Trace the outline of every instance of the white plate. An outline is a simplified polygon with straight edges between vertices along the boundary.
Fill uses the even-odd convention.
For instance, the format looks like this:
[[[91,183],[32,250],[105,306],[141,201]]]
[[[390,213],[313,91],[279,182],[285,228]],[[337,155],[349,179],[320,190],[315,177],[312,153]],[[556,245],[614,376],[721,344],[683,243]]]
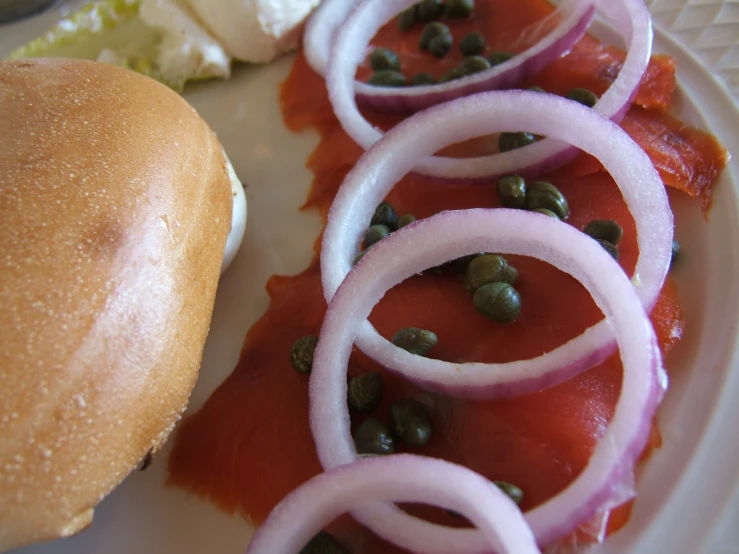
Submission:
[[[683,260],[676,272],[687,320],[685,338],[668,361],[672,374],[671,388],[660,411],[664,445],[652,458],[640,477],[639,498],[629,525],[592,552],[606,553],[739,554],[739,436],[735,430],[739,415],[739,353],[736,336],[739,329],[739,223],[739,164],[735,158],[721,177],[708,223],[693,203],[678,201],[674,207]],[[312,176],[303,165],[318,141],[315,133],[292,134],[284,128],[277,102],[277,87],[290,69],[290,58],[263,68],[240,68],[229,83],[203,83],[188,90],[186,97],[217,132],[241,177],[248,185],[249,218],[246,240],[233,265],[221,281],[201,374],[189,408],[196,411],[236,365],[244,334],[268,306],[264,285],[271,274],[295,274],[307,266],[320,225],[316,214],[297,211],[308,192]],[[15,554],[189,554],[242,552],[252,532],[241,516],[226,516],[211,505],[181,491],[164,487],[167,448],[146,472],[133,474],[97,508],[92,528],[78,536],[20,550]],[[657,29],[654,50],[676,58],[680,85],[674,111],[688,122],[712,131],[730,149],[739,150],[739,109],[730,92],[739,93],[739,0],[652,0]],[[58,14],[51,13],[0,29],[0,57],[48,28]]]

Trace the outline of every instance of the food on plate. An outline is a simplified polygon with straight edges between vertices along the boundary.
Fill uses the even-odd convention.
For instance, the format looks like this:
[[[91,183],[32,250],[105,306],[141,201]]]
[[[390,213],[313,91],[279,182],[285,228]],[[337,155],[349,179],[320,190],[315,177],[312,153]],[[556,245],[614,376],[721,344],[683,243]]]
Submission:
[[[452,505],[468,516],[485,535],[486,545],[500,554],[540,554],[534,538],[515,503],[499,488],[479,475],[461,466],[438,460],[405,454],[389,457],[378,456],[341,467],[315,477],[292,493],[276,508],[270,520],[258,529],[247,550],[247,554],[293,554],[297,552],[345,554],[346,550],[329,535],[321,533],[311,540],[312,534],[346,510],[360,507],[370,500],[417,501]],[[454,488],[445,485],[452,482]],[[295,526],[296,518],[301,522]],[[303,517],[310,512],[310,518]]]
[[[306,19],[315,7],[319,4],[320,0],[186,0],[198,18],[220,42],[228,53],[236,59],[252,63],[267,63],[284,53],[294,50],[297,46],[301,30]]]
[[[31,57],[64,57],[94,60],[126,67],[156,79],[180,92],[187,81],[217,78],[226,79],[230,76],[232,58],[253,63],[267,63],[284,53],[295,49],[302,24],[319,0],[103,0],[85,5],[81,10],[66,17],[44,35],[15,50],[10,57],[16,59]]]
[[[91,524],[94,507],[141,461],[157,452],[180,417],[196,380],[228,239],[236,249],[244,229],[245,205],[218,139],[204,121],[173,91],[150,79],[118,67],[81,60],[38,59],[0,62],[0,219],[4,231],[0,235],[0,333],[4,339],[0,365],[0,551],[40,541],[72,535]]]
[[[228,78],[230,74],[230,58],[217,41],[203,28],[186,8],[175,0],[106,0],[85,5],[82,9],[66,17],[44,35],[17,49],[9,57],[15,59],[33,57],[61,57],[94,60],[125,67],[147,75],[177,90],[181,90],[187,80],[213,78]]]
[[[315,178],[306,206],[318,209],[326,223],[311,266],[297,276],[274,276],[267,284],[271,307],[248,333],[237,369],[179,429],[169,461],[170,482],[263,525],[251,549],[291,552],[328,543],[333,551],[366,554],[401,552],[484,552],[491,549],[484,523],[454,504],[452,480],[440,478],[439,497],[394,496],[364,457],[382,455],[390,472],[394,461],[408,453],[460,463],[494,483],[518,504],[540,546],[559,552],[579,552],[625,525],[638,487],[633,470],[661,441],[654,415],[666,386],[672,348],[682,337],[685,321],[671,272],[677,270],[669,197],[686,192],[705,211],[728,154],[716,138],[668,114],[675,85],[675,62],[663,56],[651,56],[651,21],[641,1],[565,2],[587,14],[588,3],[614,24],[627,46],[626,53],[584,34],[565,55],[532,72],[513,72],[508,88],[528,90],[471,93],[463,87],[520,66],[532,45],[521,39],[568,20],[544,0],[430,1],[326,0],[307,24],[304,46],[280,92],[284,118],[291,130],[316,130],[322,138],[307,163]],[[364,502],[343,502],[339,482],[349,473],[351,484],[368,491]],[[451,38],[440,58],[428,50],[431,32]],[[320,496],[316,513],[302,507],[307,490]],[[482,69],[444,79],[464,63]],[[298,370],[290,349],[300,344],[304,364]],[[339,518],[321,531],[321,525],[348,508],[354,518]],[[406,501],[398,511],[388,500]]]

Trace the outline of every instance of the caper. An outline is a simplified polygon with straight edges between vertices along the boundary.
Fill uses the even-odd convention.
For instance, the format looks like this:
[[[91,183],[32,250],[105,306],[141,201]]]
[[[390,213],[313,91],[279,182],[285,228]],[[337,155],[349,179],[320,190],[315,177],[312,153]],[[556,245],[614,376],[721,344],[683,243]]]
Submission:
[[[401,30],[407,30],[411,28],[419,19],[419,8],[417,4],[405,10],[399,14],[398,19],[398,25]]]
[[[414,327],[403,328],[396,332],[392,339],[392,343],[396,346],[416,355],[424,356],[430,352],[433,347],[437,344],[438,338],[434,332]]]
[[[584,233],[596,239],[601,239],[609,242],[614,245],[618,245],[623,235],[623,229],[616,221],[608,219],[600,219],[592,221],[585,226]]]
[[[416,86],[431,85],[436,83],[436,80],[433,75],[428,73],[422,72],[413,76],[410,82],[411,86]]]
[[[542,87],[538,86],[531,86],[526,89],[533,92],[537,92],[542,93],[546,92]]]
[[[416,217],[414,215],[410,214],[405,214],[398,219],[397,228],[399,229],[407,225],[416,221]]]
[[[356,429],[354,433],[354,440],[356,451],[360,454],[392,454],[395,449],[395,442],[387,426],[376,418],[368,418],[361,424]]]
[[[301,374],[307,374],[311,372],[314,354],[318,341],[318,337],[310,335],[297,339],[293,344],[290,351],[290,362],[295,371]]]
[[[473,296],[473,304],[480,313],[493,320],[499,323],[509,323],[514,321],[521,313],[521,299],[519,294],[510,284],[502,282],[492,282],[479,287],[475,292]]]
[[[435,21],[441,18],[444,13],[444,5],[442,0],[422,0],[419,4],[419,19],[424,22]]]
[[[517,277],[517,272],[514,268],[512,272],[506,268],[510,267],[506,260],[501,256],[494,254],[487,254],[474,258],[468,265],[465,274],[463,285],[468,292],[473,293],[483,285],[494,282],[505,282],[509,284],[514,284]]]
[[[446,73],[439,78],[439,83],[443,83],[455,80],[464,77],[464,73],[458,68],[456,68]]]
[[[370,65],[374,71],[391,70],[400,71],[400,60],[397,54],[393,50],[386,48],[375,48],[370,57]]]
[[[532,210],[533,212],[542,214],[557,220],[560,221],[560,219],[558,215],[552,211],[544,208],[538,208],[534,210]]]
[[[677,241],[673,239],[672,244],[671,256],[670,263],[670,267],[678,260],[680,252],[680,245]]]
[[[487,58],[491,66],[499,65],[513,58],[516,54],[505,52],[492,52]]]
[[[516,268],[508,263],[507,262],[500,275],[500,281],[513,285],[516,283],[518,276],[518,272]]]
[[[375,86],[386,87],[405,87],[408,83],[406,77],[400,72],[393,70],[381,70],[374,73],[368,80],[368,84]]]
[[[389,236],[390,232],[389,228],[384,225],[371,225],[367,230],[364,235],[364,248],[366,249],[370,247],[381,240]]]
[[[301,549],[299,554],[351,554],[350,550],[345,547],[336,539],[330,534],[324,531],[321,531],[316,535]]]
[[[598,102],[598,96],[591,91],[587,89],[581,88],[573,88],[567,93],[566,98],[577,102],[591,108]]]
[[[510,483],[503,481],[492,481],[492,483],[508,496],[512,501],[518,505],[520,505],[523,500],[524,492],[518,487]],[[464,516],[457,512],[450,510],[445,510],[449,515],[455,518],[463,518]]]
[[[469,255],[454,259],[449,264],[451,271],[458,274],[465,273],[470,263],[476,258],[480,256],[483,256],[487,253],[478,253]]]
[[[484,36],[479,32],[472,32],[465,35],[460,41],[459,48],[463,56],[473,56],[481,54],[485,50],[486,42]]]
[[[382,202],[377,207],[370,223],[370,226],[379,225],[384,225],[391,231],[397,230],[398,217],[392,205],[387,202]]]
[[[497,190],[498,198],[502,206],[509,208],[516,208],[521,209],[525,207],[526,199],[526,187],[525,180],[521,177],[517,175],[509,175],[498,180],[497,185]]]
[[[445,15],[451,19],[459,19],[467,17],[471,15],[474,9],[474,0],[447,0]]]
[[[505,132],[500,134],[499,143],[499,148],[500,152],[505,152],[526,146],[535,142],[536,138],[533,134],[526,132]]]
[[[362,250],[355,256],[353,260],[352,265],[356,265],[362,258],[365,254],[366,254],[367,250]]]
[[[442,34],[435,37],[429,42],[428,51],[434,56],[438,58],[442,58],[446,56],[451,49],[453,40],[451,34]]]
[[[419,44],[420,49],[427,50],[432,39],[441,35],[450,35],[450,31],[448,26],[439,22],[432,22],[425,25],[420,37]]]
[[[376,372],[369,372],[351,378],[348,384],[348,404],[351,409],[359,413],[368,413],[374,411],[379,405],[381,401],[383,388],[383,382],[381,374]]]
[[[484,57],[478,56],[468,56],[461,61],[458,67],[461,72],[465,75],[468,75],[480,72],[490,68],[490,64]]]
[[[514,501],[519,506],[523,500],[524,494],[522,490],[517,486],[511,483],[503,481],[493,481],[493,483]]]
[[[394,436],[407,445],[417,447],[424,446],[430,440],[432,431],[426,408],[419,402],[412,399],[397,402],[392,405],[389,410],[389,427]]]
[[[609,241],[603,239],[599,239],[595,239],[615,260],[619,260],[619,251],[618,247]]]
[[[530,210],[535,210],[541,208],[549,210],[553,212],[562,220],[566,219],[569,213],[568,202],[562,193],[552,184],[544,181],[537,181],[530,184],[527,191],[526,202],[526,207]]]

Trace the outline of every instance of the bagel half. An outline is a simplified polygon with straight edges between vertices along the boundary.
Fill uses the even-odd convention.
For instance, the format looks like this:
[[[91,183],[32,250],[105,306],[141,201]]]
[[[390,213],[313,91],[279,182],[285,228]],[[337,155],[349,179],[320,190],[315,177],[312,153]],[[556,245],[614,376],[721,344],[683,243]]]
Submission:
[[[84,61],[32,59],[0,63],[0,336],[4,342],[0,354],[0,551],[75,533],[90,525],[94,508],[147,454],[161,447],[184,409],[196,379],[209,326],[236,195],[221,146],[208,126],[180,96],[152,80],[122,68]],[[243,220],[233,223],[243,232]]]

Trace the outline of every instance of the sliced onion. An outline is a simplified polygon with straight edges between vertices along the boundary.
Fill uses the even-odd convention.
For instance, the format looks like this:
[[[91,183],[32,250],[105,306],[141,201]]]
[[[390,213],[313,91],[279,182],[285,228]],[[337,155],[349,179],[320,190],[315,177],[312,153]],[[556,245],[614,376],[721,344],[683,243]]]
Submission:
[[[556,11],[531,29],[545,29],[550,26],[549,31],[530,47],[510,60],[485,71],[443,84],[405,88],[391,88],[374,86],[358,81],[353,83],[357,98],[362,104],[384,112],[414,112],[445,101],[476,92],[511,87],[538,72],[570,49],[585,32],[593,17],[594,9],[592,0],[564,0]],[[384,0],[364,2],[359,6],[360,0],[324,0],[323,4],[312,16],[305,33],[304,42],[307,60],[317,73],[324,75],[333,40],[339,27],[349,25],[352,29],[352,42],[365,41],[364,50],[378,30],[401,11],[415,3],[410,1],[397,0],[390,2]],[[357,13],[349,19],[350,13],[356,8]]]
[[[300,551],[315,533],[342,513],[371,503],[384,501],[424,503],[454,510],[466,516],[479,531],[488,551],[494,551],[498,554],[539,554],[533,535],[516,505],[492,483],[480,475],[464,467],[437,459],[405,454],[369,458],[330,470],[313,478],[292,492],[277,505],[263,525],[259,527],[247,550],[247,554],[294,554]]]
[[[323,0],[311,15],[306,25],[303,37],[303,49],[308,63],[314,71],[324,77],[331,46],[338,28],[345,20],[360,0]]]
[[[359,112],[354,92],[360,92],[366,99],[365,90],[355,87],[354,77],[357,66],[364,58],[369,40],[396,9],[411,5],[413,0],[406,0],[390,3],[385,0],[363,0],[342,25],[333,43],[326,76],[328,92],[335,113],[345,131],[365,150],[382,137],[382,132],[371,125]],[[650,58],[652,41],[651,17],[642,0],[600,0],[598,7],[623,36],[628,47],[627,57],[617,78],[593,109],[605,117],[619,121],[631,104]],[[483,157],[459,159],[433,156],[418,161],[415,171],[428,175],[446,178],[478,178],[516,172],[530,174],[547,170],[569,161],[575,152],[564,144],[549,138],[517,150]],[[397,102],[409,102],[418,95],[430,94],[434,91],[451,91],[446,97],[437,94],[436,102],[493,86],[475,88],[477,83],[501,72],[511,70],[518,57],[480,74],[444,84],[421,87],[379,89],[382,93],[374,92],[373,102],[377,107],[381,93],[385,103],[398,97]],[[573,0],[572,4],[562,3],[561,10],[566,4],[570,14],[563,17],[562,28],[572,24],[573,18],[580,22],[591,6],[587,0]],[[534,131],[526,127],[515,127],[507,131]],[[507,79],[497,87],[512,86]],[[575,25],[570,27],[573,31],[580,28]],[[533,48],[542,47],[543,41]]]
[[[633,286],[618,265],[599,244],[571,226],[536,213],[504,209],[476,209],[460,211],[448,211],[406,226],[373,246],[347,276],[328,307],[315,354],[310,382],[310,409],[311,427],[321,464],[327,469],[353,463],[357,458],[350,430],[350,418],[347,406],[347,363],[360,327],[388,289],[412,275],[460,256],[483,251],[532,256],[549,263],[571,275],[583,284],[605,315],[618,344],[624,369],[620,395],[613,417],[585,468],[565,490],[526,514],[526,518],[541,546],[567,534],[609,502],[621,483],[630,473],[648,438],[651,420],[667,384],[654,332]],[[441,527],[413,517],[387,504],[374,504],[354,511],[353,515],[363,524],[401,547],[428,554],[477,553],[490,551],[484,535],[478,531]]]
[[[330,210],[321,250],[321,269],[325,298],[330,300],[351,268],[359,244],[377,205],[400,179],[414,167],[417,161],[450,144],[498,131],[521,128],[567,141],[598,158],[616,182],[635,221],[639,254],[633,279],[638,296],[645,307],[651,309],[660,291],[669,266],[673,227],[673,219],[663,184],[647,155],[620,127],[584,106],[555,96],[526,91],[500,91],[483,93],[453,101],[414,115],[392,130],[360,159],[343,183]],[[366,321],[361,326],[356,341],[360,349],[375,360],[427,389],[465,398],[485,398],[526,393],[552,386],[600,362],[613,351],[613,332],[604,320],[571,341],[541,356],[527,361],[498,364],[469,363],[457,364],[416,356],[391,344]]]

